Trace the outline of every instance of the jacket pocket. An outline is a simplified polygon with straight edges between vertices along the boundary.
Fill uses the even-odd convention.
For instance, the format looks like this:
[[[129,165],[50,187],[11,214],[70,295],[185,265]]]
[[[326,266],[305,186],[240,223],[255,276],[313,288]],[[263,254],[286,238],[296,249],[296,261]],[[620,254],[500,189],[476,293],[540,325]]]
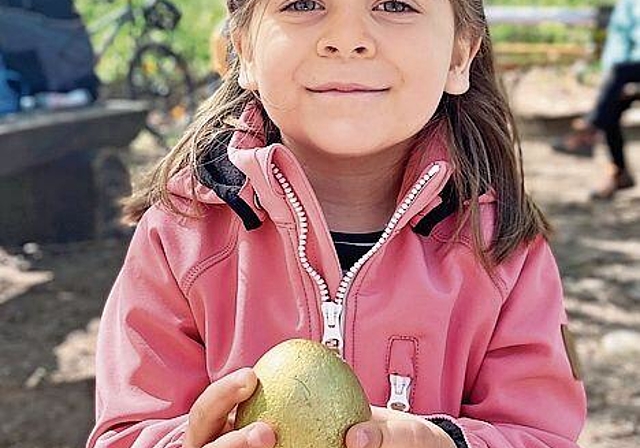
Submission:
[[[388,399],[386,407],[397,411],[408,412],[411,410],[411,406],[416,388],[418,341],[416,338],[405,336],[394,336],[389,339],[387,351],[387,375],[389,383]]]

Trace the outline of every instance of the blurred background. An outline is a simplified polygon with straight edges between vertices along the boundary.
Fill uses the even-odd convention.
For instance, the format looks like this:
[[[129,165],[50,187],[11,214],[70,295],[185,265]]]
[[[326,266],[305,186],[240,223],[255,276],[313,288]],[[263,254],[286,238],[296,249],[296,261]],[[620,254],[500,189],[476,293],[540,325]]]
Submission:
[[[170,149],[192,118],[198,104],[215,91],[225,55],[221,55],[220,33],[226,10],[221,0],[103,1],[75,0],[78,28],[90,43],[93,57],[83,81],[95,75],[98,82],[55,89],[47,84],[37,90],[34,73],[17,73],[15,67],[27,62],[24,52],[6,51],[6,34],[16,8],[16,0],[0,0],[0,56],[4,50],[6,73],[13,73],[5,85],[21,91],[0,116],[0,448],[77,448],[83,446],[93,421],[93,362],[95,337],[102,307],[124,257],[132,230],[119,222],[119,200],[130,192],[144,172]],[[604,201],[592,201],[591,186],[611,168],[605,144],[599,140],[588,158],[560,153],[551,147],[594,105],[603,76],[600,58],[614,1],[584,0],[486,0],[498,70],[522,132],[526,185],[557,229],[552,243],[565,284],[566,302],[589,396],[589,419],[580,444],[585,448],[638,448],[640,440],[640,188],[626,188]],[[634,103],[622,118],[629,167],[636,172],[640,167],[640,109]],[[70,44],[56,33],[48,42],[67,49]],[[40,68],[46,74],[46,60]]]

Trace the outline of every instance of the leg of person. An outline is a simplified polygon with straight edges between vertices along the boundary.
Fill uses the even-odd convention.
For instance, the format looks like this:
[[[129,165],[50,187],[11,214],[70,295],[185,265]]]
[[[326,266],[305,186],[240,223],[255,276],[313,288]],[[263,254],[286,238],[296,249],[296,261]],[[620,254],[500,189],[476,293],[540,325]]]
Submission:
[[[595,200],[606,200],[611,199],[618,190],[633,187],[636,183],[627,168],[624,151],[624,147],[625,143],[620,120],[622,113],[630,107],[633,101],[628,99],[618,103],[617,109],[611,111],[611,115],[601,122],[608,147],[611,161],[611,167],[610,171],[601,187],[595,190],[591,194],[591,198]]]
[[[552,148],[558,152],[579,156],[591,156],[598,132],[608,126],[611,121],[611,117],[615,116],[620,107],[620,102],[625,85],[629,83],[640,82],[640,63],[622,63],[614,66],[604,79],[601,85],[595,107],[583,120],[584,125],[570,134],[553,143]]]
[[[623,99],[623,92],[627,84],[640,82],[640,62],[619,63],[613,67],[605,78],[601,86],[595,107],[591,113],[586,117],[586,121],[591,124],[596,128],[603,129],[612,121],[613,117],[620,118],[621,112],[628,108],[631,104],[620,104]]]

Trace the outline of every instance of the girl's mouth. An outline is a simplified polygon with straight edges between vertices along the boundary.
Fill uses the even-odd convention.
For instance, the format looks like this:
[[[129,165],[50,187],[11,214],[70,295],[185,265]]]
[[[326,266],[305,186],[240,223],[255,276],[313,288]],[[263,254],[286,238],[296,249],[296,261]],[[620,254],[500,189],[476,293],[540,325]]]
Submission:
[[[384,92],[390,89],[387,87],[382,87],[370,86],[365,84],[355,83],[342,83],[333,82],[329,83],[321,84],[313,87],[307,88],[310,92],[315,93],[342,94],[372,94]]]

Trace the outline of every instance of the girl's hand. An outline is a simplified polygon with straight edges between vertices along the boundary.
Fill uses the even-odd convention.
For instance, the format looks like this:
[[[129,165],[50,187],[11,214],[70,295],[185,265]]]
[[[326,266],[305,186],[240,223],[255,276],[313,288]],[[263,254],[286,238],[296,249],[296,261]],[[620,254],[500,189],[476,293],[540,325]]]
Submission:
[[[276,442],[275,434],[268,424],[261,422],[253,423],[239,430],[233,430],[236,405],[250,397],[257,385],[257,377],[251,368],[243,368],[228,375],[209,385],[198,398],[193,405],[189,413],[189,421],[182,448],[272,448]]]
[[[409,414],[378,407],[372,406],[372,420],[357,424],[350,428],[346,437],[346,448],[455,448],[454,442],[441,428],[425,419]]]

